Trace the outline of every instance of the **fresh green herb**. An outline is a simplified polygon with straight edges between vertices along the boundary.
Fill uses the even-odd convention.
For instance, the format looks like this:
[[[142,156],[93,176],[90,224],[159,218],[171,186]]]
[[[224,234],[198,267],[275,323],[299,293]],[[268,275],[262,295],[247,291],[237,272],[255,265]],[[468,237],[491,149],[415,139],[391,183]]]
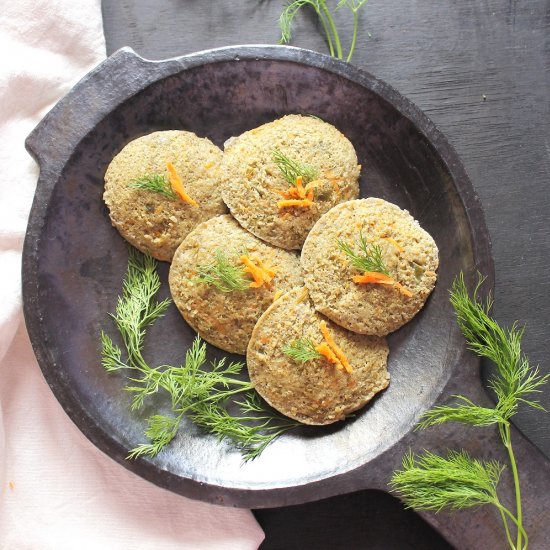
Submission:
[[[208,431],[218,436],[219,440],[228,439],[240,449],[243,454],[243,459],[246,461],[257,458],[271,442],[288,431],[300,426],[299,422],[284,418],[276,413],[267,410],[256,392],[245,392],[244,400],[236,402],[241,412],[240,416],[232,416],[227,409],[218,402],[204,402],[194,409],[192,417],[194,422]]]
[[[357,243],[361,253],[356,253],[352,246],[340,239],[337,240],[338,247],[347,255],[353,267],[364,272],[378,272],[390,276],[388,270],[383,261],[382,254],[382,248],[378,245],[373,244],[369,245],[361,233]]]
[[[243,367],[242,363],[226,363],[225,359],[212,362],[208,371],[204,368],[206,361],[206,345],[197,337],[185,355],[184,365],[177,367],[165,365],[153,368],[148,365],[142,354],[147,328],[163,315],[171,301],[167,300],[159,302],[155,298],[160,286],[155,260],[131,249],[129,255],[128,270],[123,286],[123,291],[112,317],[122,341],[125,354],[105,332],[101,332],[102,352],[102,365],[108,372],[127,371],[129,383],[124,389],[133,394],[132,410],[143,408],[147,398],[162,391],[170,397],[171,415],[153,414],[148,419],[145,434],[149,441],[138,446],[131,451],[128,458],[135,458],[142,455],[155,456],[174,438],[186,414],[202,428],[222,439],[229,439],[243,452],[244,460],[255,458],[275,439],[287,431],[300,425],[266,409],[248,381],[237,378]],[[234,416],[229,413],[227,406],[231,398],[238,394],[244,395],[243,401],[237,404],[243,416]]]
[[[301,363],[305,363],[317,359],[323,358],[323,355],[316,351],[314,342],[309,339],[304,338],[295,340],[283,348],[283,353],[284,353],[296,361]]]
[[[246,279],[245,265],[233,265],[222,250],[217,250],[213,261],[208,264],[199,265],[197,268],[198,275],[192,280],[195,282],[213,286],[222,292],[227,293],[235,291],[244,291],[250,287],[250,280]]]
[[[279,19],[279,24],[281,31],[280,43],[285,44],[290,42],[292,38],[292,27],[294,19],[300,10],[306,6],[314,10],[321,24],[329,49],[330,55],[339,59],[344,58],[341,40],[335,23],[333,15],[329,9],[325,0],[295,0],[288,3],[285,7]],[[358,32],[359,16],[360,9],[366,4],[367,0],[340,0],[337,5],[336,10],[347,8],[353,13],[353,29],[350,47],[346,60],[351,61],[355,50]]]
[[[355,50],[358,33],[359,15],[359,10],[366,4],[367,0],[341,0],[338,4],[337,9],[344,7],[348,7],[351,11],[353,15],[353,25],[352,38],[349,52],[346,61],[351,61]]]
[[[426,451],[420,456],[415,457],[410,451],[403,459],[402,470],[395,473],[391,482],[392,487],[398,489],[408,505],[414,508],[439,512],[445,508],[462,509],[483,504],[498,502],[498,498],[496,488],[504,468],[496,461],[485,462],[472,458],[464,451],[457,452],[451,451],[445,458]]]
[[[495,505],[501,514],[508,542],[511,548],[517,550],[527,548],[528,542],[523,523],[520,486],[517,465],[511,441],[510,420],[522,404],[541,410],[541,405],[531,397],[548,381],[549,375],[541,376],[538,367],[532,367],[520,348],[523,332],[515,322],[510,329],[503,329],[490,315],[493,301],[490,297],[483,301],[477,296],[484,279],[480,277],[471,297],[470,297],[462,274],[454,280],[451,291],[451,301],[456,313],[457,321],[470,349],[478,355],[489,359],[495,364],[496,370],[489,383],[497,398],[496,406],[492,408],[478,406],[465,396],[456,396],[456,404],[435,407],[423,415],[419,428],[425,428],[451,421],[477,426],[497,425],[503,444],[507,451],[513,478],[516,501],[515,515],[498,501],[496,490],[500,473],[503,467],[495,463],[482,463],[469,458],[463,453],[452,454],[447,460],[428,453],[416,458],[410,454],[405,457],[402,471],[395,472],[390,486],[402,495],[407,505],[419,510],[440,510],[446,507],[461,508],[488,503]],[[468,498],[458,499],[457,483],[467,471],[470,476]],[[516,525],[516,540],[514,544],[510,532],[509,521]],[[439,485],[433,483],[437,478]],[[460,454],[461,460],[455,460]]]
[[[291,159],[280,151],[275,149],[273,152],[273,159],[286,180],[290,185],[296,185],[296,181],[297,177],[302,176],[304,185],[314,180],[318,177],[318,170],[310,166]]]
[[[177,199],[178,195],[173,190],[170,184],[163,175],[155,174],[148,175],[145,175],[131,181],[129,187],[141,190],[151,191],[162,195],[171,199]]]

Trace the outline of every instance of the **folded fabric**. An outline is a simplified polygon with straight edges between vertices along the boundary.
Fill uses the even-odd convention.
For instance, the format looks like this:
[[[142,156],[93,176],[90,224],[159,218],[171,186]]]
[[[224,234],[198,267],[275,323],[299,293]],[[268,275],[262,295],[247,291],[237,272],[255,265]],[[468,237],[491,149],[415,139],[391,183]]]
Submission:
[[[141,549],[255,549],[264,535],[249,511],[220,507],[190,500],[161,489],[129,472],[96,449],[71,422],[53,396],[42,375],[34,357],[22,318],[21,299],[21,253],[26,225],[38,176],[38,168],[24,148],[24,139],[47,111],[90,69],[105,57],[100,0],[19,0],[3,5],[0,14],[0,88],[2,95],[0,106],[0,159],[4,170],[0,190],[0,390],[0,548],[13,549]]]

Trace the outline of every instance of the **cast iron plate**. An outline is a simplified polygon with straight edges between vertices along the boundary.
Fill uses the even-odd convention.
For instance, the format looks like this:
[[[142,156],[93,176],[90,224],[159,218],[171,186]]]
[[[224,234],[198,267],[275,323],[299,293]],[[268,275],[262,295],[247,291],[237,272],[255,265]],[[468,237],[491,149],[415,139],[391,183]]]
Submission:
[[[455,274],[462,270],[471,281],[477,269],[493,278],[490,246],[481,208],[457,155],[425,115],[392,88],[365,72],[321,54],[287,47],[252,46],[219,49],[159,62],[145,61],[127,48],[116,53],[86,77],[44,119],[26,142],[42,169],[25,241],[23,268],[24,304],[27,327],[41,368],[56,397],[79,428],[104,452],[137,474],[181,494],[211,502],[250,507],[284,505],[367,487],[383,487],[386,457],[400,451],[399,443],[411,430],[420,414],[435,402],[459,362],[469,364],[448,300],[448,289]],[[327,428],[305,427],[276,441],[259,459],[244,465],[238,452],[186,423],[171,446],[154,459],[125,460],[129,450],[143,441],[144,418],[164,402],[153,403],[138,414],[129,412],[130,396],[123,391],[123,377],[105,373],[100,364],[99,331],[115,332],[107,315],[115,306],[127,265],[127,246],[111,225],[102,199],[104,171],[112,158],[129,140],[159,129],[187,129],[220,145],[229,137],[288,113],[314,114],[335,125],[353,142],[362,165],[361,194],[383,198],[407,208],[435,238],[440,250],[439,282],[423,311],[414,320],[389,338],[391,386],[353,419]],[[152,364],[179,364],[194,335],[173,306],[150,334],[147,356]],[[167,267],[162,265],[163,295],[167,295]]]

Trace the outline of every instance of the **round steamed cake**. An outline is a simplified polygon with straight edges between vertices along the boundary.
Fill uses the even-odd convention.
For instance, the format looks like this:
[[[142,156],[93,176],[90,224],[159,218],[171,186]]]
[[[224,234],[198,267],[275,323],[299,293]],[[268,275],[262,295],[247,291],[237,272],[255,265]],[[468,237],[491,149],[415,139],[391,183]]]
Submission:
[[[354,148],[350,141],[332,125],[311,116],[289,115],[275,121],[268,123],[229,140],[226,144],[222,166],[222,196],[231,212],[242,226],[266,242],[287,249],[300,249],[309,231],[319,217],[338,203],[358,197],[359,191],[358,181],[360,170]],[[274,158],[275,153],[281,153],[289,159],[314,169],[314,190],[315,196],[312,206],[279,208],[278,203],[291,185],[284,177]]]
[[[303,284],[299,258],[296,253],[273,247],[261,241],[245,230],[229,215],[222,215],[201,224],[187,236],[175,253],[169,275],[169,284],[174,301],[182,315],[192,328],[206,341],[229,352],[245,354],[250,336],[257,320],[279,295],[297,285]],[[239,272],[247,289],[224,292],[212,284],[207,284],[200,279],[210,270],[204,268],[215,264],[220,255],[222,259]],[[244,255],[256,265],[262,265],[267,269],[276,272],[272,281],[257,288],[250,287],[251,275],[242,271],[245,266],[240,258]]]
[[[111,162],[106,172],[104,199],[109,211],[112,223],[126,240],[140,250],[160,260],[170,261],[177,247],[189,232],[198,224],[226,211],[218,183],[218,171],[223,152],[206,138],[200,138],[191,132],[174,130],[156,132],[136,139],[127,144]],[[138,179],[147,176],[159,176],[165,180],[168,189],[170,189],[167,163],[171,162],[183,184],[185,191],[199,206],[194,206],[183,201],[179,198],[170,198],[155,192],[132,187]]]
[[[260,318],[254,329],[247,351],[247,365],[251,380],[259,394],[272,406],[287,416],[307,424],[329,424],[342,419],[350,413],[362,407],[389,384],[389,375],[386,368],[388,352],[388,347],[384,338],[373,336],[365,336],[350,332],[332,323],[316,312],[307,295],[306,288],[294,289],[277,300]],[[323,337],[320,327],[322,320],[326,322],[327,328],[335,343],[348,359],[352,373],[338,368],[322,357],[300,362],[290,356],[283,350],[297,341],[306,339],[316,346],[323,343]]]
[[[438,249],[433,239],[408,212],[391,203],[375,198],[350,201],[337,206],[324,215],[315,225],[304,244],[301,259],[305,282],[316,309],[340,325],[352,331],[364,334],[385,335],[397,329],[414,317],[422,307],[435,285],[438,262]],[[360,240],[361,234],[370,252],[376,245],[381,252],[383,262],[391,278],[399,284],[359,284],[351,278],[364,272],[351,264],[349,256],[342,249],[341,244],[350,246],[353,253],[361,255]]]

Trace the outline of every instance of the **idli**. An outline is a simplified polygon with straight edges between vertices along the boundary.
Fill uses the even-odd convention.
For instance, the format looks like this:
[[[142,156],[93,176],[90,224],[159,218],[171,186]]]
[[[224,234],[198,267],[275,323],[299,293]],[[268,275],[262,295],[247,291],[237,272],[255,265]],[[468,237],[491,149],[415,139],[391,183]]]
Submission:
[[[113,225],[130,244],[159,260],[170,261],[176,249],[188,233],[200,223],[227,211],[222,200],[218,177],[219,167],[223,152],[206,138],[200,138],[192,132],[172,130],[155,132],[131,141],[114,158],[106,171],[104,198]]]
[[[358,333],[382,336],[394,331],[412,319],[424,305],[436,282],[438,263],[438,249],[433,239],[408,212],[389,202],[376,198],[369,198],[351,201],[338,205],[319,219],[308,236],[303,248],[301,259],[305,282],[316,309],[341,326]]]
[[[232,138],[226,143],[222,165],[222,197],[233,215],[244,228],[268,243],[287,249],[300,249],[309,231],[320,216],[338,203],[359,197],[358,181],[360,170],[353,145],[342,133],[333,126],[315,117],[296,115],[289,115]]]
[[[262,315],[254,328],[247,352],[247,364],[250,378],[259,394],[272,406],[285,415],[306,424],[320,425],[333,423],[362,407],[389,384],[389,375],[387,369],[388,346],[384,338],[356,334],[339,327],[316,312],[308,296],[306,288],[294,288],[272,304]]]
[[[270,246],[243,229],[230,215],[222,215],[200,224],[185,238],[175,253],[169,275],[169,285],[174,301],[185,320],[206,341],[226,351],[244,355],[255,324],[260,316],[278,296],[303,282],[298,254]]]

